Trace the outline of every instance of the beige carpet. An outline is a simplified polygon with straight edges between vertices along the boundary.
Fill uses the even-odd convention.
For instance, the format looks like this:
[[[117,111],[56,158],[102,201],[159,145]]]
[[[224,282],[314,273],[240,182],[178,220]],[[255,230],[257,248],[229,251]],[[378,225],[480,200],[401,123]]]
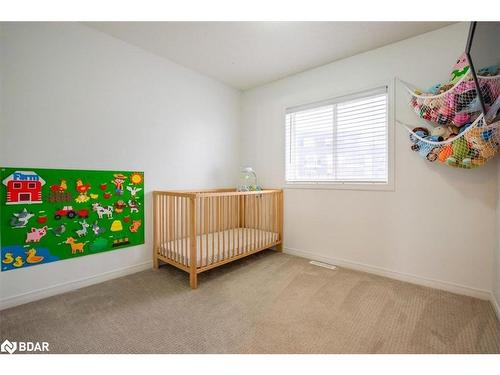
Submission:
[[[200,275],[199,290],[189,290],[187,274],[165,265],[158,272],[146,271],[0,312],[1,339],[50,341],[51,352],[72,353],[500,353],[500,327],[489,302],[413,285],[346,269],[330,270],[310,265],[307,260],[271,251],[267,251]]]

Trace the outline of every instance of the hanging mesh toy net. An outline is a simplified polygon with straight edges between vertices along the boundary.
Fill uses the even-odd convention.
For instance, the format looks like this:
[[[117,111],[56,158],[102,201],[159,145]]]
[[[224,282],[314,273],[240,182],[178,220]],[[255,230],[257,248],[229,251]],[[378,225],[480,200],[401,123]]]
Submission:
[[[405,83],[406,88],[410,96],[410,105],[419,117],[435,125],[450,126],[458,128],[474,121],[482,111],[474,80],[472,78],[472,73],[468,72],[460,81],[453,85],[449,84],[439,86],[437,94],[423,92],[407,83]],[[496,104],[500,95],[500,75],[490,76],[478,76],[478,80],[483,98],[487,110]]]
[[[481,103],[472,73],[469,68],[466,57],[462,55],[455,66],[450,81],[444,84],[438,84],[424,92],[405,82],[403,83],[410,97],[409,102],[411,107],[420,118],[426,121],[429,126],[413,128],[406,126],[410,133],[411,149],[430,162],[436,161],[453,167],[470,168],[481,166],[494,157],[499,148],[500,140],[500,77],[500,70],[496,65],[481,69],[477,74],[478,82],[487,114],[482,113]]]
[[[486,162],[494,157],[498,150],[500,142],[500,133],[498,129],[500,126],[500,121],[487,125],[482,114],[470,126],[458,135],[443,141],[441,136],[429,136],[429,132],[427,128],[419,127],[413,129],[406,127],[410,134],[410,140],[412,143],[411,149],[430,162],[437,162],[445,164],[449,166],[468,169],[484,165]]]

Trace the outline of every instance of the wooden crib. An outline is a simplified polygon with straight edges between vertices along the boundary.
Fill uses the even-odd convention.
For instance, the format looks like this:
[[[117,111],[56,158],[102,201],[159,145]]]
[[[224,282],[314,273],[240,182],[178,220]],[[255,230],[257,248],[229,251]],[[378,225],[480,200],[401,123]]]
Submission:
[[[197,289],[197,274],[274,246],[277,250],[282,251],[283,231],[283,191],[270,189],[256,192],[239,192],[234,189],[219,189],[200,191],[157,191],[153,192],[154,231],[153,266],[156,270],[162,261],[190,273],[190,288]]]

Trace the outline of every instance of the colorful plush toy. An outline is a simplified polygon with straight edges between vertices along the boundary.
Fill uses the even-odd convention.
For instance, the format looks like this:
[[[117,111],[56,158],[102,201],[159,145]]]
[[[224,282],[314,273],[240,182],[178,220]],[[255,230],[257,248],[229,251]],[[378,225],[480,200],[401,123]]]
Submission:
[[[438,154],[438,159],[441,163],[445,163],[449,157],[451,157],[453,153],[453,150],[451,144],[447,144],[446,146],[442,147],[439,153]]]
[[[464,112],[456,113],[452,121],[455,126],[460,127],[470,122],[471,118],[471,117],[468,113]]]
[[[449,138],[452,133],[449,127],[439,126],[432,128],[431,132],[431,135],[440,141],[442,141]]]
[[[446,159],[446,163],[451,166],[459,166],[465,168],[471,168],[472,161],[469,155],[470,150],[467,142],[464,137],[460,137],[451,143],[452,151],[452,155]]]
[[[467,57],[465,53],[463,53],[459,58],[455,64],[452,69],[451,76],[449,82],[450,83],[454,84],[457,82],[464,76],[468,73],[470,67],[468,61]]]
[[[417,135],[419,138],[415,137],[412,133],[410,136],[410,140],[414,143],[411,147],[412,150],[419,153],[419,155],[423,157],[432,162],[438,159],[438,155],[439,147],[433,144],[428,142],[439,142],[443,140],[441,136],[429,134],[428,129],[422,127],[418,127],[413,129],[413,133]]]
[[[492,65],[490,66],[484,67],[480,69],[477,73],[478,76],[482,76],[485,77],[490,76],[494,76],[498,74],[498,66],[496,65]]]
[[[465,133],[464,137],[467,142],[472,150],[474,150],[477,157],[475,158],[482,158],[487,160],[493,157],[496,153],[496,149],[490,146],[490,144],[483,138],[487,137],[491,138],[491,131],[483,129],[476,127]]]

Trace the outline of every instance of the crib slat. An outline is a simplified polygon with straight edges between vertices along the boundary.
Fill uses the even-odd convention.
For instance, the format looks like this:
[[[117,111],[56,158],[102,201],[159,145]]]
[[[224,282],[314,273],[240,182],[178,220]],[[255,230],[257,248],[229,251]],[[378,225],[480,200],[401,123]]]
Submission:
[[[162,233],[161,237],[162,237],[161,241],[163,249],[163,256],[170,257],[171,250],[170,245],[171,237],[171,233],[169,233],[169,228],[172,224],[172,219],[169,215],[169,196],[162,196],[161,203],[161,209],[163,218],[162,221]]]
[[[178,197],[177,202],[177,213],[178,231],[178,238],[177,236],[178,250],[177,255],[179,263],[186,264],[184,263],[183,244],[182,240],[183,238],[183,231],[182,233],[183,225],[182,207],[183,203],[183,197]]]
[[[257,246],[257,229],[256,231],[257,223],[257,197],[255,194],[253,197],[253,205],[254,209],[253,214],[253,238],[252,249],[250,250],[254,250]]]
[[[155,249],[155,253],[156,263],[158,260],[158,253],[162,256],[162,244],[163,244],[161,236],[161,230],[163,221],[163,217],[161,209],[161,201],[162,195],[155,193],[154,197],[155,197],[154,201],[155,205],[154,209],[155,211],[155,218],[156,220],[154,224],[155,234],[156,238],[155,240],[155,244],[158,250]]]
[[[180,214],[181,232],[180,237],[181,235],[181,240],[180,244],[181,248],[181,257],[182,263],[186,265],[188,264],[187,260],[186,243],[186,217],[184,209],[185,203],[185,198],[180,198]]]
[[[183,218],[182,211],[183,201],[183,197],[179,197],[178,202],[178,219],[179,226],[178,231],[179,229],[179,235],[178,239],[179,247],[178,258],[181,263],[185,264],[184,261],[184,257],[183,250],[184,252],[183,241]]]
[[[234,254],[234,201],[233,199],[230,195],[228,198],[228,213],[229,229],[228,227],[229,233],[229,252],[228,257],[232,257]]]
[[[192,289],[197,289],[197,263],[196,240],[197,232],[196,205],[196,197],[189,197],[189,224],[190,250],[189,248],[190,254],[189,270],[190,276],[190,285]]]
[[[235,197],[237,210],[236,217],[237,223],[236,221],[237,231],[237,254],[241,253],[240,252],[240,237],[241,229],[240,231],[241,226],[240,217],[240,205],[241,200],[240,197]]]
[[[217,244],[217,252],[218,256],[217,257],[217,261],[219,261],[221,260],[220,255],[220,251],[221,247],[220,240],[221,220],[221,196],[217,197],[217,202],[218,216],[217,235],[218,239]]]
[[[212,249],[211,260],[212,262],[215,255],[215,218],[216,208],[215,199],[214,197],[210,197],[211,203],[211,207],[212,225],[211,229],[212,237]],[[207,262],[208,264],[208,259]]]
[[[244,215],[245,225],[245,230],[244,245],[243,252],[247,252],[248,248],[248,243],[250,223],[250,201],[248,196],[244,196],[245,206],[245,211]]]
[[[209,225],[210,223],[209,216],[208,216],[210,212],[210,199],[208,198],[203,198],[205,202],[206,207],[205,214],[205,249],[203,253],[204,255],[205,253],[205,265],[207,265],[208,261],[208,234],[210,231]]]
[[[280,192],[279,194],[281,207],[280,212],[280,240],[283,241],[283,234],[284,218],[284,207],[283,192]],[[283,242],[282,242],[280,246],[282,247],[283,246]]]
[[[278,233],[279,229],[279,198],[277,194],[275,196],[275,233]]]
[[[226,258],[225,257],[226,247],[226,233],[227,225],[226,206],[227,200],[225,196],[223,196],[222,199],[222,213],[221,211],[222,217],[222,236],[223,240],[222,245],[222,259]]]
[[[244,213],[243,212],[244,223],[243,228],[244,226],[243,241],[243,252],[246,252],[247,248],[247,236],[248,220],[248,216],[247,218],[248,212],[248,196],[244,196],[243,199],[244,203],[243,207]]]
[[[158,209],[158,194],[154,192],[153,193],[153,269],[157,269],[159,266],[158,260],[158,256],[161,250],[159,246],[158,245],[158,233],[157,228],[159,220]]]
[[[160,214],[163,216],[162,221],[164,229],[164,233],[160,241],[164,249],[165,249],[163,254],[161,254],[167,258],[170,258],[170,242],[172,239],[170,231],[170,227],[172,224],[172,220],[170,217],[170,197],[167,195],[163,195],[161,202],[161,209],[162,213]]]
[[[263,200],[262,195],[256,197],[257,201],[258,218],[257,229],[257,236],[258,234],[257,240],[257,244],[256,248],[260,248],[262,243],[262,220]]]
[[[261,227],[262,233],[262,242],[261,246],[264,246],[267,242],[267,238],[266,223],[267,223],[266,219],[267,215],[267,195],[262,195],[262,207],[263,205],[262,214],[262,229]]]
[[[167,202],[168,196],[162,196],[160,203],[162,219],[161,226],[160,231],[161,229],[161,243],[163,250],[163,255],[169,257],[169,252],[170,248],[168,240],[169,239],[168,234],[168,230],[170,225],[172,225],[172,219],[168,215],[169,215]],[[166,221],[165,219],[166,216]]]
[[[202,242],[202,233],[203,227],[202,213],[203,215],[202,208],[202,198],[196,198],[195,203],[198,210],[196,213],[197,214],[197,218],[198,228],[196,240],[197,251],[197,255],[196,255],[198,258],[198,238],[200,238],[199,250],[200,252],[200,258],[201,260]]]
[[[257,196],[258,204],[258,246],[256,247],[261,247],[262,245],[263,241],[262,234],[263,236],[262,227],[262,221],[263,201],[263,196],[261,195],[259,196]]]
[[[228,196],[230,197],[227,197],[228,203],[227,207],[228,221],[228,257],[231,257],[234,250],[232,243],[232,241],[234,237],[234,233],[232,230],[233,225],[232,224],[233,220],[232,219],[233,208],[232,210],[232,197]]]
[[[162,231],[161,233],[162,227],[163,219],[161,203],[162,195],[160,194],[155,194],[155,216],[156,220],[155,225],[155,230],[157,238],[157,241],[158,251],[162,256],[162,243],[163,245],[162,236]],[[156,258],[158,254],[155,254]]]
[[[180,227],[179,218],[179,201],[180,197],[175,197],[174,202],[174,223],[175,241],[174,258],[176,262],[179,262],[179,225]]]
[[[189,243],[188,239],[189,233],[189,224],[188,217],[189,219],[188,203],[188,199],[184,197],[183,202],[184,200],[183,209],[183,217],[185,225],[184,228],[183,238],[185,254],[185,264],[188,265],[188,261],[189,257],[188,255],[189,247]]]
[[[269,243],[268,237],[267,232],[268,234],[268,220],[269,216],[268,207],[268,198],[270,198],[266,195],[265,194],[264,204],[265,208],[264,213],[264,241],[266,244]]]
[[[174,227],[175,223],[174,218],[174,207],[175,203],[174,201],[174,197],[169,196],[168,198],[169,202],[169,209],[168,213],[169,217],[169,225],[168,229],[170,232],[169,254],[168,256],[170,259],[174,259],[174,244],[175,238]]]
[[[236,211],[236,204],[235,206],[236,201],[235,197],[230,197],[232,204],[231,202],[231,206],[232,230],[232,247],[231,245],[232,252],[231,256],[234,256],[236,251],[236,238],[235,240],[236,233],[235,229],[236,225],[235,223]]]

